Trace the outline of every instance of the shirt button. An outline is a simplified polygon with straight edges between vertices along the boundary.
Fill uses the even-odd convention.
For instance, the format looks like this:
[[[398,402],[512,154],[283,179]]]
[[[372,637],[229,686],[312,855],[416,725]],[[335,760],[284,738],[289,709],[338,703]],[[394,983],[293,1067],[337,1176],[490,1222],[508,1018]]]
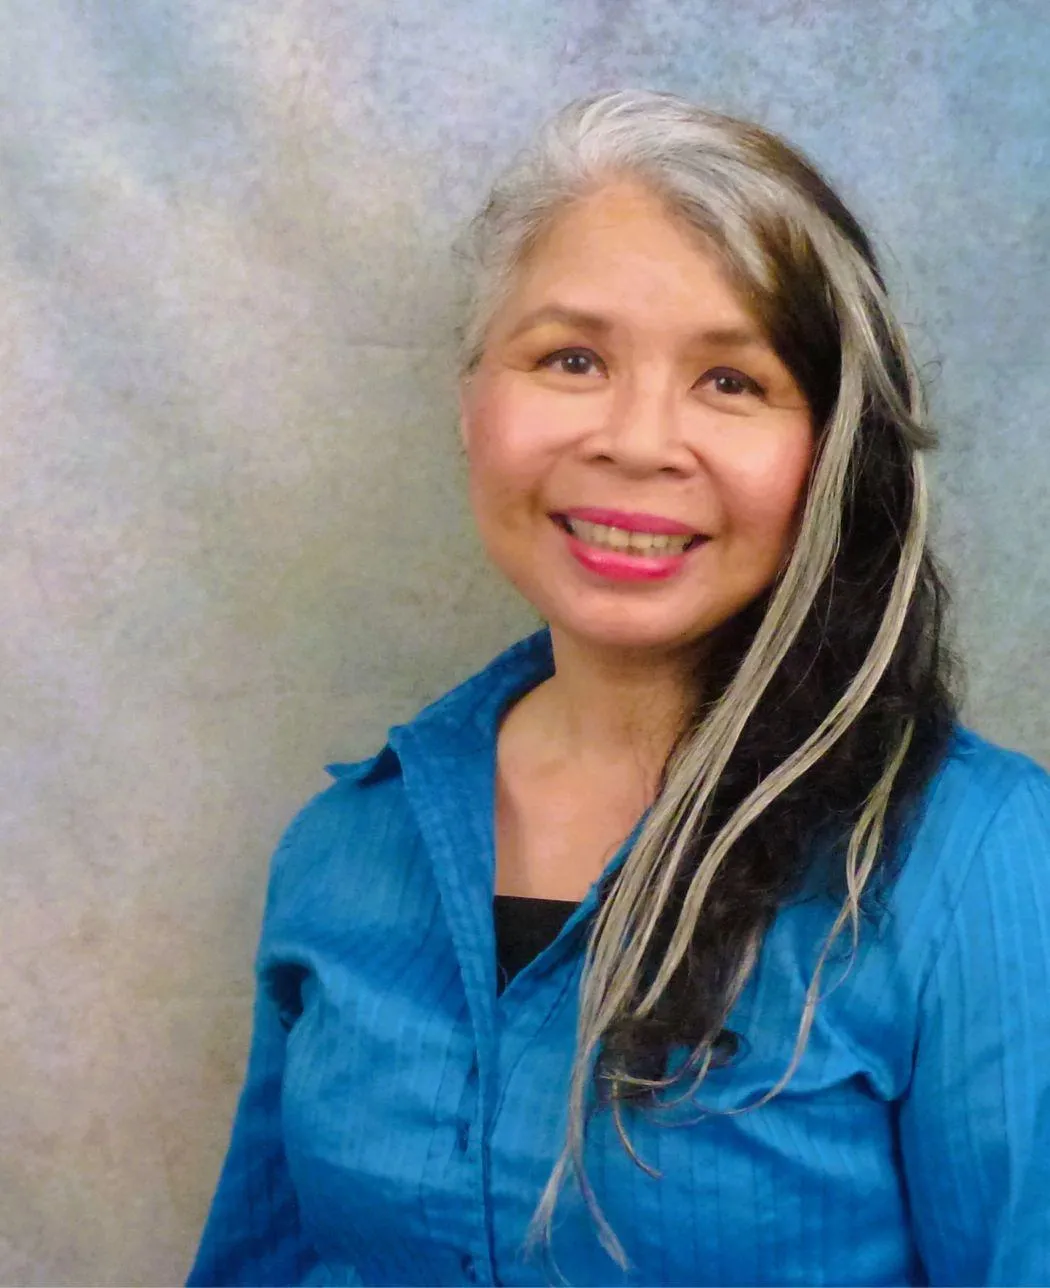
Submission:
[[[474,1260],[469,1254],[464,1254],[461,1260],[461,1266],[464,1275],[469,1283],[477,1283],[477,1278]]]

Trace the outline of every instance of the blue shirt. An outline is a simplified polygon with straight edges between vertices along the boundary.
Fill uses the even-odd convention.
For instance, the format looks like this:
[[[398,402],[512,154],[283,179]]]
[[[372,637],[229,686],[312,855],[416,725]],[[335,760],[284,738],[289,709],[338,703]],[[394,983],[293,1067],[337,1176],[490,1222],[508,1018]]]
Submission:
[[[596,907],[593,887],[556,940],[497,996],[493,922],[493,803],[497,728],[505,707],[554,671],[547,630],[520,642],[407,724],[394,727],[378,757],[328,769],[336,780],[297,816],[275,852],[257,964],[259,985],[249,1066],[224,1167],[190,1284],[544,1284],[545,1266],[520,1252],[526,1228],[561,1145],[585,931]],[[628,1159],[606,1114],[588,1128],[587,1172],[633,1266],[625,1276],[602,1249],[582,1200],[570,1184],[559,1202],[552,1248],[558,1269],[571,1284],[1050,1284],[1050,777],[1034,763],[961,729],[930,790],[883,920],[865,926],[853,971],[820,1004],[804,1059],[784,1092],[760,1109],[728,1116],[681,1104],[666,1126],[633,1112],[628,1124],[639,1155],[662,1174],[653,1179]],[[744,1106],[774,1084],[788,1065],[814,958],[835,913],[830,901],[809,897],[784,907],[767,935],[757,967],[729,1022],[745,1038],[743,1059],[708,1076],[702,1100],[712,1110]]]

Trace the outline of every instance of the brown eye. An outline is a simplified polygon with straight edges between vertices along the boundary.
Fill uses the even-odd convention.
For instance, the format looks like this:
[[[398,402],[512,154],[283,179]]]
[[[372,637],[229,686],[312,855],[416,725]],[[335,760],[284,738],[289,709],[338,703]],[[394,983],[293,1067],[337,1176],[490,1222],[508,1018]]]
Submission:
[[[557,351],[541,359],[539,365],[565,374],[586,376],[591,374],[597,368],[598,360],[595,354],[588,350],[571,348]]]
[[[712,387],[717,393],[730,397],[738,397],[743,394],[753,394],[761,397],[764,391],[753,379],[738,371],[730,369],[717,369],[707,373],[704,379],[710,382]]]

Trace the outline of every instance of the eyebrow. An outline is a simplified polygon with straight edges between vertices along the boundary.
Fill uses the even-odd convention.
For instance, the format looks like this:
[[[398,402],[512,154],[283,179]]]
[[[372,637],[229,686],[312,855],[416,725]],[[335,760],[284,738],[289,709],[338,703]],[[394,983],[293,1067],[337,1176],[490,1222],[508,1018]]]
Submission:
[[[607,334],[615,328],[615,321],[605,316],[558,304],[548,304],[540,307],[525,315],[511,333],[509,339],[513,340],[528,330],[550,322],[557,322],[591,331],[598,334]],[[754,328],[745,325],[702,329],[690,335],[690,341],[729,347],[749,347],[766,349],[770,347],[764,336]]]

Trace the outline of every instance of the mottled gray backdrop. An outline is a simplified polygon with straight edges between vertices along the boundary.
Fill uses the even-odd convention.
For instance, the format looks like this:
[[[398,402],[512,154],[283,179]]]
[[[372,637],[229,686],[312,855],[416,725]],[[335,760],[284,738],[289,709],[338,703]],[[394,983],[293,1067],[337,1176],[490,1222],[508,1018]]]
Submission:
[[[0,1032],[0,1282],[28,1284],[171,1284],[184,1275],[224,1151],[248,1036],[251,960],[271,848],[296,807],[323,785],[322,764],[374,751],[385,730],[534,626],[531,614],[486,571],[463,501],[451,364],[456,295],[447,248],[493,171],[539,119],[577,94],[625,85],[671,89],[776,127],[811,152],[873,229],[929,376],[944,447],[934,471],[941,545],[954,575],[973,724],[1049,763],[1047,518],[1050,284],[1050,10],[1043,0],[415,0],[0,0]]]

